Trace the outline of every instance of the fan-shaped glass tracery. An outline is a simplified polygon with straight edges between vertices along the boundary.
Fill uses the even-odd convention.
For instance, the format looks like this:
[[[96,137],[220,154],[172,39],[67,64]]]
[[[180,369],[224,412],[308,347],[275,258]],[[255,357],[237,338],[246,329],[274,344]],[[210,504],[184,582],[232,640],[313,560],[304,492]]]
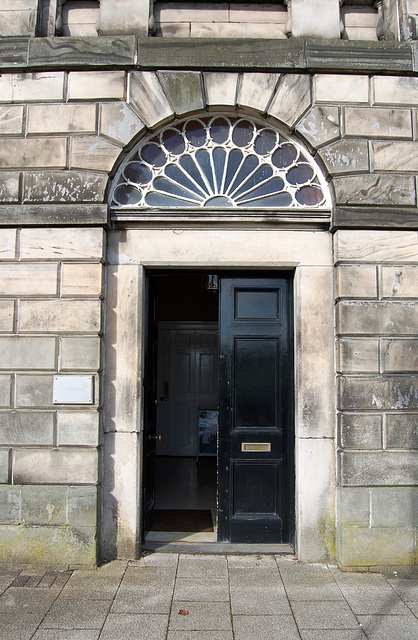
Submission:
[[[124,161],[116,176],[111,193],[112,207],[133,209],[150,207],[165,208],[203,207],[224,208],[308,208],[323,209],[329,206],[326,183],[312,159],[307,156],[299,144],[267,125],[258,123],[250,119],[226,116],[188,118],[182,122],[165,128],[158,134],[141,141]]]

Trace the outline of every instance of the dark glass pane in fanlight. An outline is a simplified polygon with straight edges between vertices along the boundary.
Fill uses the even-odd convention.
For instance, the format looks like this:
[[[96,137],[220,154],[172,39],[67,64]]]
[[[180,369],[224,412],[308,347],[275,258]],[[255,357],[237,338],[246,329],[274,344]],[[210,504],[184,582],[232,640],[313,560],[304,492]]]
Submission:
[[[206,193],[201,191],[201,189],[193,183],[181,168],[176,165],[168,164],[164,171],[165,175],[195,193],[203,197],[206,197]]]
[[[175,129],[170,129],[164,133],[162,137],[164,145],[167,151],[175,155],[180,155],[184,152],[185,148],[185,142],[183,137],[179,131]]]
[[[188,202],[179,198],[163,194],[163,193],[150,192],[146,195],[145,200],[146,205],[154,207],[196,207],[196,204],[193,202]]]
[[[159,145],[153,143],[149,143],[142,149],[140,153],[143,160],[149,164],[157,167],[161,167],[165,165],[167,161],[166,155],[162,149]]]
[[[234,206],[230,199],[226,196],[220,195],[219,196],[215,196],[209,199],[204,205],[206,207],[214,207],[223,208],[227,207],[229,208]]]
[[[237,203],[239,207],[256,208],[265,208],[269,207],[280,208],[286,208],[292,206],[292,199],[291,195],[286,192],[282,192],[274,195],[265,197],[260,199],[249,202],[249,203],[241,201]]]
[[[271,166],[263,164],[252,174],[248,180],[244,182],[240,188],[234,193],[234,197],[236,198],[246,191],[254,187],[261,182],[269,178],[273,175],[273,170]],[[282,185],[280,188],[272,189],[272,191],[281,191],[284,186],[283,180],[279,179]]]
[[[202,189],[209,196],[209,190],[207,186],[203,180],[201,174],[197,165],[193,157],[188,155],[185,155],[180,158],[179,163],[184,170]]]
[[[212,123],[210,127],[210,134],[213,141],[218,144],[222,144],[226,142],[229,136],[230,126],[228,121],[224,118],[216,118]]]
[[[314,174],[313,169],[309,165],[305,164],[301,164],[291,168],[287,173],[286,177],[289,183],[293,185],[299,185],[304,184],[310,180]]]
[[[238,149],[233,149],[229,154],[228,159],[226,175],[224,190],[227,191],[231,182],[234,178],[237,171],[242,161],[243,157],[243,152]]]
[[[254,144],[254,149],[256,153],[260,155],[264,155],[270,152],[275,147],[277,140],[276,133],[271,130],[262,130],[257,137]]]
[[[289,144],[284,144],[280,147],[272,154],[272,161],[274,165],[278,168],[284,168],[289,166],[296,160],[298,153],[296,149],[293,145]]]
[[[275,194],[282,191],[284,187],[284,181],[279,177],[274,177],[266,183],[255,188],[251,191],[241,197],[237,198],[237,201],[242,202],[255,198],[258,198],[263,196]]]
[[[254,134],[254,124],[246,120],[242,120],[237,122],[233,130],[232,136],[232,140],[236,146],[240,147],[244,147],[248,145],[252,141]]]
[[[255,156],[248,156],[244,161],[242,165],[229,190],[231,193],[241,185],[250,174],[256,169],[259,164],[259,159]]]
[[[192,200],[199,203],[202,199],[201,197],[195,194],[189,192],[170,180],[163,177],[158,177],[154,180],[153,185],[156,190],[162,191],[171,195]]]
[[[216,147],[213,151],[213,161],[215,174],[217,191],[219,192],[221,190],[224,172],[225,163],[226,159],[226,151],[224,148]]]
[[[134,205],[139,203],[141,199],[141,191],[135,187],[131,185],[122,185],[117,187],[114,194],[114,199],[118,204],[123,205]]]
[[[324,197],[322,191],[319,187],[309,186],[305,186],[298,190],[295,196],[298,203],[302,205],[313,206],[317,205],[321,203]]]
[[[204,150],[198,150],[195,157],[200,167],[203,174],[207,180],[213,192],[215,192],[215,188],[211,165],[210,158],[208,151]]]
[[[143,164],[138,162],[129,162],[123,171],[124,178],[136,184],[146,184],[150,182],[152,178],[152,174],[149,168]]]
[[[185,128],[185,133],[188,140],[194,147],[201,147],[205,143],[206,139],[207,133],[201,122],[196,120],[188,122]]]

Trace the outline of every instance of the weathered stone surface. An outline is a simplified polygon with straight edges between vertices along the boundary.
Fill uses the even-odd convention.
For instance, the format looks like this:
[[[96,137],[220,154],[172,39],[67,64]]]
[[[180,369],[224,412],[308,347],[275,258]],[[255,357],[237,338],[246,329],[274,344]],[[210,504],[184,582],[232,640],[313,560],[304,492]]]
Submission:
[[[412,138],[412,126],[411,111],[406,109],[369,108],[361,107],[344,107],[344,122],[346,135],[362,136],[367,138],[382,137]]]
[[[42,449],[28,449],[22,448],[15,451],[14,466],[14,479],[16,483],[27,484],[96,484],[98,476],[98,466],[97,451],[93,449],[54,449],[50,450]]]
[[[418,343],[416,339],[412,340],[405,339],[401,340],[382,340],[382,372],[403,372],[407,373],[414,372],[418,372]]]
[[[372,144],[371,156],[373,169],[380,171],[389,171],[418,172],[418,151],[416,142],[378,142],[374,141]]]
[[[20,66],[26,67],[28,58],[28,51],[29,37],[10,37],[0,39],[0,68],[14,68]]]
[[[50,133],[96,133],[96,104],[41,104],[37,105],[31,104],[28,108],[27,130],[29,134]]]
[[[335,257],[337,261],[363,262],[418,262],[418,237],[417,232],[401,231],[396,232],[386,231],[367,231],[339,230],[334,237],[334,245]]]
[[[156,17],[159,21],[163,20],[167,22],[180,22],[191,21],[211,22],[228,21],[228,15],[229,7],[227,2],[210,2],[200,5],[195,3],[187,5],[181,2],[171,3],[164,3],[159,7],[157,7],[157,13]]]
[[[338,534],[339,562],[346,567],[361,567],[390,565],[397,566],[414,564],[415,556],[414,548],[415,544],[413,530],[409,528],[379,527],[369,528],[361,527],[342,527]]]
[[[0,203],[9,203],[18,202],[19,198],[19,173],[15,172],[5,172],[0,175]]]
[[[19,486],[7,485],[5,486],[0,486],[0,524],[16,524],[19,522],[20,506],[20,499],[21,487]]]
[[[341,483],[344,485],[364,486],[371,485],[381,486],[400,485],[416,485],[416,454],[412,452],[394,452],[382,451],[380,452],[341,452],[340,457],[340,469]]]
[[[337,205],[332,216],[332,230],[345,229],[369,230],[381,229],[397,231],[415,229],[417,225],[417,214],[413,208],[376,206],[370,207],[360,205],[360,206]]]
[[[418,449],[418,426],[417,413],[402,413],[400,414],[387,414],[386,418],[387,440],[387,447],[393,449]]]
[[[75,227],[86,226],[95,227],[102,224],[105,228],[108,224],[108,208],[106,204],[61,203],[57,203],[43,204],[6,205],[0,206],[0,222],[3,227],[31,227],[36,226]]]
[[[13,300],[2,300],[0,303],[0,331],[5,332],[12,332],[14,325],[14,309],[15,305]]]
[[[65,138],[42,138],[38,139],[9,138],[5,139],[0,139],[0,168],[47,168],[49,167],[62,168],[66,167],[66,151],[67,143]]]
[[[384,266],[381,270],[381,296],[384,298],[413,298],[418,297],[418,267],[400,266]]]
[[[68,337],[62,336],[60,343],[60,371],[73,370],[78,370],[97,371],[100,367],[100,339],[97,337]]]
[[[67,492],[67,488],[62,486],[23,486],[21,490],[21,522],[30,525],[62,525],[66,523]]]
[[[23,201],[30,203],[38,202],[42,203],[51,202],[102,202],[104,199],[105,190],[108,179],[106,175],[91,173],[83,171],[71,171],[49,172],[43,171],[41,172],[25,172],[23,175]]]
[[[14,260],[16,253],[16,229],[3,229],[0,235],[0,261],[9,260]]]
[[[340,8],[338,0],[292,0],[291,6],[292,22],[292,36],[297,37],[332,38],[340,38]]]
[[[308,113],[296,126],[296,130],[304,136],[315,148],[339,138],[341,134],[340,127],[338,107],[314,106]]]
[[[230,110],[235,108],[237,93],[238,73],[212,72],[207,72],[203,74],[206,94],[206,102],[209,107],[223,106]]]
[[[365,266],[339,265],[336,269],[336,297],[359,298],[377,298],[377,271],[375,266]]]
[[[9,453],[9,449],[0,449],[0,484],[7,484],[9,481],[9,459],[10,455]]]
[[[24,10],[2,10],[0,13],[0,37],[19,36],[34,36],[37,17],[37,7],[32,2],[32,8]]]
[[[112,169],[121,151],[120,147],[109,141],[98,137],[87,137],[83,138],[73,138],[71,146],[70,157],[70,168],[89,169],[95,171],[103,171],[107,173]]]
[[[382,449],[382,416],[379,414],[369,414],[363,413],[357,414],[349,413],[339,414],[339,445],[345,449]]]
[[[0,295],[16,296],[23,295],[39,295],[44,296],[57,294],[57,265],[48,264],[36,264],[4,263],[0,265]]]
[[[365,174],[356,176],[337,177],[333,181],[336,197],[337,204],[360,204],[367,205],[371,204],[415,206],[417,202],[415,184],[413,176],[400,176],[376,174],[370,175]]]
[[[12,380],[10,375],[0,375],[0,407],[10,407],[11,403],[11,392]]]
[[[39,412],[35,411],[27,412],[21,412],[14,411],[10,412],[0,412],[0,444],[15,445],[53,445],[54,415],[52,412]]]
[[[67,229],[64,235],[61,229],[46,228],[42,229],[23,229],[21,232],[21,238],[20,255],[22,260],[30,260],[37,259],[68,260],[102,259],[105,245],[104,240],[104,231],[100,228],[83,228]]]
[[[320,150],[319,154],[324,162],[331,175],[335,175],[347,173],[367,172],[369,168],[369,154],[367,141],[359,140],[339,140]]]
[[[324,74],[314,76],[314,86],[316,101],[321,102],[352,103],[368,103],[369,99],[369,81],[367,76],[361,75],[346,75]]]
[[[139,37],[147,37],[149,32],[150,5],[149,0],[101,0],[100,7],[100,13],[97,25],[97,30],[100,35],[118,35],[133,34]]]
[[[147,126],[152,127],[161,122],[171,119],[174,115],[173,109],[169,103],[161,85],[159,82],[156,74],[151,72],[132,72],[130,78],[130,101],[132,106],[138,114],[141,119]]]
[[[371,491],[371,527],[411,527],[418,526],[418,487],[410,487],[394,488],[373,488]]]
[[[130,66],[135,63],[135,36],[128,35],[123,37],[109,37],[103,36],[99,38],[95,37],[61,37],[37,38],[31,39],[29,46],[29,66],[57,68],[64,66],[73,68],[98,67],[112,68]]]
[[[38,375],[16,375],[16,407],[48,407],[52,405],[52,397],[53,381],[52,376]]]
[[[311,104],[311,84],[309,75],[289,74],[283,76],[280,82],[275,96],[268,110],[268,115],[279,120],[292,128],[298,120],[305,112]]]
[[[21,134],[23,131],[23,106],[0,106],[0,135],[15,134]]]
[[[286,23],[287,17],[287,11],[285,7],[267,2],[261,2],[250,8],[246,2],[241,3],[237,3],[230,3],[229,10],[229,19],[233,22],[252,22],[266,25],[269,24],[282,24]]]
[[[56,369],[56,340],[52,337],[10,337],[0,337],[0,351],[2,355],[0,362],[0,368],[6,370],[38,370],[52,370]]]
[[[405,335],[413,335],[416,333],[418,324],[418,304],[411,302],[407,304],[400,302],[389,301],[383,302],[370,302],[340,301],[338,304],[337,318],[338,326],[337,331],[343,334],[364,335],[372,335],[377,334],[390,336],[394,334]]]
[[[412,410],[418,408],[418,378],[410,376],[392,376],[383,378],[372,377],[340,378],[340,385],[341,392],[340,397],[340,405],[342,409],[347,410],[377,409],[380,410]]]
[[[202,22],[192,22],[190,25],[178,24],[177,38],[182,32],[182,37],[187,37],[189,34],[184,32],[184,26],[190,27],[190,37],[195,38],[262,38],[266,39],[277,38],[287,38],[285,31],[285,24],[280,24],[274,23],[268,24],[264,23],[244,22],[237,23],[227,22],[208,23]],[[166,31],[166,27],[170,25],[164,25],[162,30]]]
[[[252,73],[248,72],[243,74],[238,90],[237,105],[254,109],[261,113],[265,113],[280,78],[280,74],[274,73]]]
[[[68,411],[58,411],[57,420],[58,429],[57,434],[58,446],[66,445],[83,446],[96,447],[99,443],[99,414],[95,411],[84,412]]]
[[[362,372],[379,373],[379,343],[378,339],[345,339],[337,341],[337,371],[344,372]]]
[[[203,109],[205,105],[202,90],[202,76],[199,72],[175,71],[168,72],[160,71],[157,75],[165,93],[176,114],[181,115],[191,112]]]
[[[97,523],[98,505],[97,487],[72,487],[68,488],[68,524],[77,527],[95,527]]]
[[[100,105],[100,120],[99,131],[100,135],[104,136],[118,143],[125,145],[133,139],[137,135],[145,130],[145,126],[138,116],[132,110],[126,103],[104,103]]]
[[[124,71],[80,71],[69,73],[68,84],[68,100],[102,100],[104,99],[124,100],[126,93],[126,77]]]
[[[20,318],[19,327],[21,332],[44,332],[48,333],[55,332],[65,332],[69,331],[80,332],[89,332],[96,333],[100,331],[101,315],[101,303],[97,300],[44,300],[32,301],[22,300],[20,306]]]
[[[0,102],[20,102],[43,101],[62,101],[64,97],[64,72],[52,72],[26,73],[21,73],[7,74],[0,77]]]
[[[356,488],[338,487],[337,492],[337,512],[340,523],[345,526],[369,527],[370,523],[370,489],[362,488]]]
[[[101,263],[91,264],[66,264],[62,264],[61,277],[61,293],[62,297],[71,296],[93,296],[97,297],[101,295],[103,286],[102,281],[103,271],[103,267]]]
[[[374,100],[375,104],[418,105],[418,78],[414,77],[378,76],[372,79],[372,85],[374,96]]]

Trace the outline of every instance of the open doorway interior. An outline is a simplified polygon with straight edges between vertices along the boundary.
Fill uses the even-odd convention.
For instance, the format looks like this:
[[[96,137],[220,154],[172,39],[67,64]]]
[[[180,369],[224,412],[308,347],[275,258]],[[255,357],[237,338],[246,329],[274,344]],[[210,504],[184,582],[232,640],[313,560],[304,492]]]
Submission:
[[[155,514],[153,527],[145,540],[152,542],[167,542],[179,540],[202,542],[216,542],[217,482],[218,369],[218,295],[217,282],[208,273],[153,272],[149,278],[158,298],[158,335],[156,459]]]

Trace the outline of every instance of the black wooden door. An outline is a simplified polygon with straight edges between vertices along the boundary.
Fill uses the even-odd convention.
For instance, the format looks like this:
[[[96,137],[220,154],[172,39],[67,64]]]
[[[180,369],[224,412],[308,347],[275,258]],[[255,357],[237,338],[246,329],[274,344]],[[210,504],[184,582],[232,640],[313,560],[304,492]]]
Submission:
[[[154,518],[155,496],[156,464],[156,412],[157,354],[158,328],[158,304],[157,293],[151,285],[149,278],[146,280],[146,300],[145,355],[144,400],[143,479],[143,538],[151,528]]]
[[[218,482],[219,499],[218,540],[241,543],[282,543],[291,541],[293,516],[293,451],[291,434],[292,414],[292,363],[290,307],[291,289],[290,277],[264,275],[256,277],[237,274],[221,278],[220,310],[220,420]]]

